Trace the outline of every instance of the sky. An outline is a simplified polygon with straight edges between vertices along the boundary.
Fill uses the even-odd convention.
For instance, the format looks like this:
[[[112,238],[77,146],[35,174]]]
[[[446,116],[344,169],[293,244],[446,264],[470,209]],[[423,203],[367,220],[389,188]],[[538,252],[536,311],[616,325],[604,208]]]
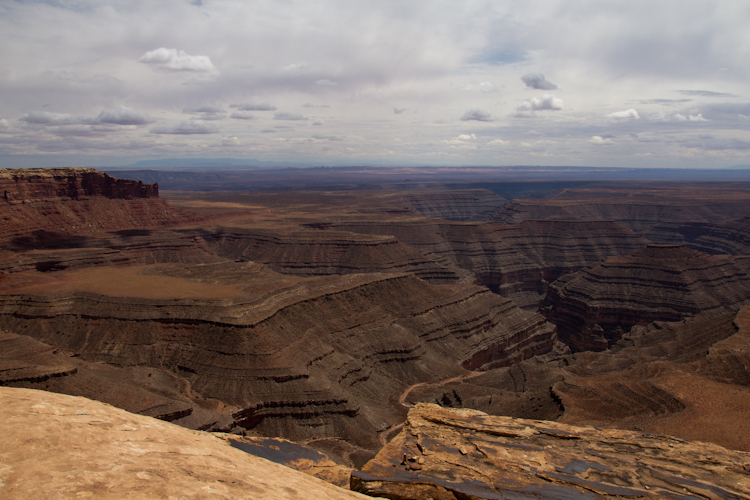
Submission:
[[[146,159],[230,157],[314,165],[578,165],[582,166],[719,168],[750,163],[750,8],[748,0],[491,0],[266,0],[0,0],[0,167],[123,165]]]

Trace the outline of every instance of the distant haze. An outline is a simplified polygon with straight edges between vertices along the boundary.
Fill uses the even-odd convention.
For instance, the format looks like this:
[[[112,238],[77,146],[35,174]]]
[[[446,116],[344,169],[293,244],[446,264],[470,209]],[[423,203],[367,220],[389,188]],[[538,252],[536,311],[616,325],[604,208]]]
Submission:
[[[414,2],[182,0],[36,0],[1,3],[0,17],[0,167],[119,165],[174,157],[254,159],[264,165],[566,165],[647,168],[721,168],[750,164],[750,29],[750,3],[746,0],[632,1],[568,0],[494,1],[486,0]]]

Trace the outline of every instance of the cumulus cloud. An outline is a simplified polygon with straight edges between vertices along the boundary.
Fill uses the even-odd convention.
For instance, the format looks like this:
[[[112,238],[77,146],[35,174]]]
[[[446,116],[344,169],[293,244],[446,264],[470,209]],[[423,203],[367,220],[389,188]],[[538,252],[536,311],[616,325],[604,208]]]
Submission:
[[[189,55],[183,51],[172,48],[166,48],[163,47],[146,52],[138,61],[156,68],[163,70],[179,72],[214,73],[218,69],[213,65],[208,56],[202,55]]]
[[[473,108],[466,111],[460,119],[463,121],[476,121],[489,122],[493,121],[493,119],[490,112],[485,110]]]
[[[247,120],[254,120],[255,116],[250,113],[251,112],[238,110],[230,114],[230,118],[234,119]]]
[[[207,124],[194,121],[184,121],[176,125],[164,125],[155,127],[150,130],[151,133],[156,134],[181,135],[201,135],[217,133],[220,131],[217,127]]]
[[[516,109],[515,117],[530,117],[534,116],[536,111],[555,111],[564,109],[564,104],[562,100],[550,94],[545,94],[540,98],[533,98],[520,104]]]
[[[297,121],[308,120],[308,118],[302,115],[297,113],[283,112],[275,112],[273,119],[276,120],[284,120]]]
[[[615,142],[611,138],[607,137],[607,138],[601,136],[595,135],[597,136],[592,136],[590,140],[588,141],[589,143],[594,145],[601,146],[613,145],[614,143]]]
[[[529,88],[540,90],[555,90],[559,87],[546,79],[543,74],[539,73],[530,73],[525,75],[520,78],[525,84]]]
[[[485,93],[499,90],[493,84],[487,81],[483,81],[485,82],[474,83],[463,86],[461,89],[466,91],[483,92]]]
[[[243,103],[241,104],[234,104],[230,105],[231,108],[235,108],[241,111],[275,111],[279,108],[268,103]]]
[[[701,113],[694,115],[684,115],[679,113],[675,113],[671,118],[671,120],[681,122],[704,122],[709,121],[702,117]]]
[[[501,139],[497,139],[490,141],[486,144],[492,146],[503,145],[507,142]]]
[[[638,113],[635,109],[632,108],[627,110],[610,113],[608,116],[614,118],[626,118],[639,119],[640,117]]]
[[[458,137],[459,140],[476,140],[476,135],[474,134],[460,134]]]

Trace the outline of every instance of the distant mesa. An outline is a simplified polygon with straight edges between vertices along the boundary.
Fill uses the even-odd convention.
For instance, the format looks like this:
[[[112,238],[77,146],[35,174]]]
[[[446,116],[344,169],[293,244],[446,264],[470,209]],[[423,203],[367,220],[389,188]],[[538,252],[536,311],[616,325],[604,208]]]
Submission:
[[[53,169],[0,169],[0,188],[3,192],[4,200],[11,203],[54,198],[62,198],[79,199],[83,197],[100,196],[112,199],[159,198],[158,184],[145,184],[141,181],[114,178],[107,174],[88,168],[55,168]]]

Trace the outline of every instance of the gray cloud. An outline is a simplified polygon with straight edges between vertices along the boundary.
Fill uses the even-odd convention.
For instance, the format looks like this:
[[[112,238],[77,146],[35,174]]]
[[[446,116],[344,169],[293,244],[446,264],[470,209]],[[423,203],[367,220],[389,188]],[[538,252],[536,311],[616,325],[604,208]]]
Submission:
[[[297,113],[285,112],[275,112],[273,119],[276,120],[284,120],[297,121],[308,120],[308,118],[302,115]]]
[[[182,113],[195,115],[192,119],[196,120],[213,121],[224,119],[226,116],[226,111],[222,108],[211,106],[202,106],[200,107],[184,108]]]
[[[326,135],[316,134],[312,136],[313,139],[320,140],[337,141],[341,141],[345,139],[341,136],[333,135]]]
[[[315,84],[321,86],[337,86],[338,84],[339,83],[326,79],[322,79],[315,81]]]
[[[494,121],[490,112],[485,110],[473,108],[468,110],[459,118],[463,121],[476,121],[489,122]]]
[[[680,90],[679,92],[683,95],[705,97],[740,97],[734,94],[704,90]]]
[[[33,125],[54,126],[80,124],[84,122],[85,118],[75,116],[68,114],[63,114],[40,111],[36,111],[25,114],[20,120]]]
[[[555,90],[559,87],[546,79],[543,74],[539,73],[530,73],[525,75],[520,78],[525,84],[529,88],[540,90]]]
[[[729,150],[738,150],[745,151],[750,150],[750,141],[746,141],[734,138],[730,139],[714,139],[701,142],[689,142],[683,143],[683,146],[689,148],[696,148],[714,151]]]
[[[408,108],[400,108],[394,107],[393,110],[394,114],[401,114],[408,110]]]
[[[191,114],[204,113],[210,113],[212,114],[223,113],[227,112],[225,110],[219,107],[211,106],[201,106],[199,107],[189,107],[183,109],[183,113]]]
[[[194,121],[184,121],[176,125],[166,125],[156,126],[149,131],[154,134],[183,135],[201,135],[218,133],[220,131],[217,127],[207,124]]]
[[[236,111],[230,114],[230,118],[234,119],[247,120],[254,120],[255,118],[256,117],[247,111]]]
[[[148,116],[148,114],[126,107],[121,106],[115,109],[101,111],[95,120],[98,123],[120,125],[145,125],[153,122],[154,120]]]
[[[262,133],[276,133],[277,131],[275,129],[271,128],[265,128],[259,131]]]
[[[244,104],[233,104],[229,107],[236,108],[241,111],[275,111],[279,108],[268,103],[260,103],[256,104],[250,103],[246,103]]]

